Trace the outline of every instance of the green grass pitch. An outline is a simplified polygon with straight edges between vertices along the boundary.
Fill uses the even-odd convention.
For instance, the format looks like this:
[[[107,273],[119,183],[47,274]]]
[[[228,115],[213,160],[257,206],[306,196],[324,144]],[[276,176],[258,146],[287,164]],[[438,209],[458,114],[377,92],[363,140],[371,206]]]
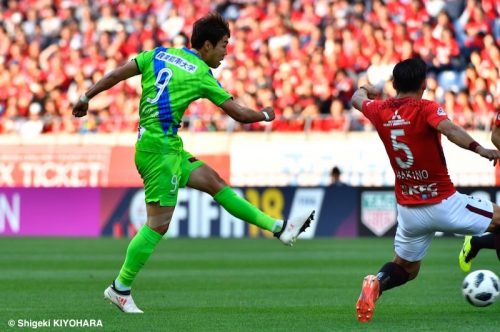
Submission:
[[[126,315],[103,299],[102,293],[119,270],[129,240],[113,239],[1,238],[0,246],[0,331],[17,331],[19,327],[9,328],[7,320],[82,319],[100,319],[104,327],[94,330],[123,331],[482,331],[498,331],[500,324],[500,302],[485,308],[476,308],[466,303],[461,294],[461,285],[464,275],[458,268],[457,256],[462,243],[461,238],[435,238],[421,268],[420,277],[403,287],[386,292],[378,302],[373,320],[369,323],[357,323],[354,307],[363,277],[370,273],[376,273],[381,265],[392,258],[392,239],[332,239],[300,240],[291,249],[274,240],[229,239],[170,239],[163,241],[139,275],[134,287],[134,300],[146,313],[142,315]],[[482,251],[475,262],[474,269],[490,269],[499,275],[500,265],[493,250]],[[40,330],[66,330],[53,328]]]

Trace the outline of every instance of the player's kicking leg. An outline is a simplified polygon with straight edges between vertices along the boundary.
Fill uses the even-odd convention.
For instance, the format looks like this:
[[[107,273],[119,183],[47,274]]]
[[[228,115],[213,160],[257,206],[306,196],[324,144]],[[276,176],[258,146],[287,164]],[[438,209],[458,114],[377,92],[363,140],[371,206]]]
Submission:
[[[295,217],[283,220],[275,219],[264,213],[244,199],[239,196],[228,186],[225,186],[214,195],[214,200],[218,202],[222,207],[232,215],[240,219],[257,226],[262,229],[270,231],[284,244],[288,246],[292,246],[300,234],[307,229],[314,218],[315,211],[313,210]]]
[[[270,231],[285,245],[292,246],[296,240],[298,236],[308,228],[314,217],[315,210],[306,212],[302,215],[284,220],[275,219],[264,213],[244,199],[237,195],[215,171],[209,166],[198,160],[186,152],[183,162],[183,175],[189,175],[185,183],[181,183],[181,187],[187,186],[210,194],[226,211],[237,218],[254,225],[262,229]]]

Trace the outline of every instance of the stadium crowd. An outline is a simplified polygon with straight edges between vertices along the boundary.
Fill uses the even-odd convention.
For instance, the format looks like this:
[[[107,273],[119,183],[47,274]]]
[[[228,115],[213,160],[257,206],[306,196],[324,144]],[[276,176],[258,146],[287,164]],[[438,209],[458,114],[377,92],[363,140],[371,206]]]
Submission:
[[[0,133],[16,133],[27,135],[56,132],[79,133],[95,132],[136,131],[140,90],[140,77],[121,83],[111,90],[94,98],[91,103],[91,112],[84,120],[72,118],[71,106],[91,84],[111,69],[131,59],[140,52],[161,45],[168,47],[189,46],[190,29],[194,21],[211,10],[217,10],[229,20],[232,33],[227,58],[215,74],[223,86],[235,97],[254,109],[270,105],[275,107],[279,119],[270,124],[238,125],[207,100],[199,100],[188,109],[184,127],[192,131],[238,130],[267,130],[290,131],[373,130],[368,123],[351,110],[350,98],[356,87],[368,81],[383,87],[385,95],[395,95],[389,80],[395,62],[417,55],[425,59],[431,73],[425,98],[441,102],[452,120],[468,129],[489,129],[496,109],[500,109],[500,2],[496,0],[360,0],[288,0],[266,1],[262,0],[218,1],[190,0],[2,0],[0,4]]]

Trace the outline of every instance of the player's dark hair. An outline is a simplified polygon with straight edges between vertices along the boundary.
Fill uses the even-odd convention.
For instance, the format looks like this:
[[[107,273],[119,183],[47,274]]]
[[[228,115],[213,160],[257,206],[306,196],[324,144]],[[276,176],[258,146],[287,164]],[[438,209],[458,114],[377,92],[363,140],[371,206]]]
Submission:
[[[422,84],[426,78],[427,68],[426,64],[422,59],[418,58],[412,58],[400,62],[394,67],[393,72],[393,80],[395,89],[399,92],[411,92],[418,91]]]
[[[201,49],[205,41],[209,41],[214,47],[224,36],[230,37],[230,31],[228,22],[217,12],[213,12],[196,21],[193,26],[193,31],[191,37],[191,46],[196,49]]]

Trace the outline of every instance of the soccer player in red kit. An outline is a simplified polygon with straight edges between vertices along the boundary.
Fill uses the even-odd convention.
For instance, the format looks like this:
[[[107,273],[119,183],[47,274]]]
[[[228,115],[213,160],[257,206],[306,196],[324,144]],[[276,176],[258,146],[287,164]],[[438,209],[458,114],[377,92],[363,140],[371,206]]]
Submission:
[[[436,231],[444,231],[462,234],[479,235],[487,231],[500,233],[500,207],[489,201],[482,200],[457,192],[449,176],[441,143],[441,133],[457,145],[495,162],[500,158],[500,151],[487,149],[478,144],[466,131],[449,120],[445,111],[436,103],[422,98],[426,85],[426,64],[419,57],[399,62],[393,69],[393,85],[397,93],[397,97],[384,100],[372,100],[380,92],[374,86],[364,85],[355,92],[352,98],[352,104],[368,118],[376,129],[384,145],[395,175],[395,192],[397,203],[397,218],[398,224],[394,242],[395,258],[381,267],[377,275],[368,275],[364,279],[360,296],[356,304],[357,317],[360,322],[367,322],[371,320],[377,299],[385,291],[403,284],[417,276],[421,262]]]
[[[463,272],[469,272],[471,268],[473,259],[481,249],[495,249],[498,258],[500,261],[500,236],[498,236],[494,233],[488,233],[481,236],[465,236],[463,247],[459,254],[459,266]],[[500,111],[496,113],[496,114],[492,132],[491,141],[500,151]]]

